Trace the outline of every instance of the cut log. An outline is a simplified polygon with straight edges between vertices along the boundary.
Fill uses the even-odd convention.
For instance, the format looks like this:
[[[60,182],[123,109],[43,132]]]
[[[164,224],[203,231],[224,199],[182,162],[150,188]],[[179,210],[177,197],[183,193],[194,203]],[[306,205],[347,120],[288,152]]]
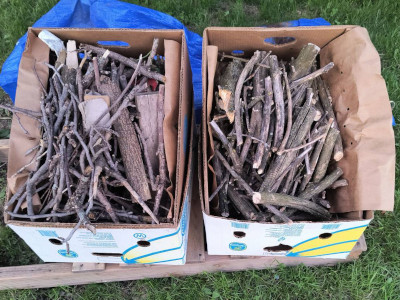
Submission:
[[[233,61],[229,62],[225,69],[221,74],[221,76],[217,77],[216,80],[218,87],[220,100],[218,101],[218,105],[221,109],[225,111],[231,124],[234,120],[234,109],[235,111],[234,95],[237,82],[243,69],[243,64],[238,60],[234,59]]]
[[[293,81],[302,77],[306,76],[310,71],[312,67],[316,57],[321,49],[319,47],[311,43],[308,43],[307,45],[303,47],[296,59],[293,61],[292,66],[292,71],[290,74],[289,78],[292,82]]]

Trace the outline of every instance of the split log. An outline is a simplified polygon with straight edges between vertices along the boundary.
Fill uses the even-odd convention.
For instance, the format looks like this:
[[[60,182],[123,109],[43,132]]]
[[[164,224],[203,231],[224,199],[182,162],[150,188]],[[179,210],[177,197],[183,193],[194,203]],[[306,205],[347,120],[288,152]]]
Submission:
[[[218,86],[218,91],[220,99],[217,103],[220,108],[225,111],[230,123],[234,122],[235,100],[235,90],[237,82],[243,69],[243,64],[238,60],[235,59],[229,62],[221,76],[217,77],[216,79]]]

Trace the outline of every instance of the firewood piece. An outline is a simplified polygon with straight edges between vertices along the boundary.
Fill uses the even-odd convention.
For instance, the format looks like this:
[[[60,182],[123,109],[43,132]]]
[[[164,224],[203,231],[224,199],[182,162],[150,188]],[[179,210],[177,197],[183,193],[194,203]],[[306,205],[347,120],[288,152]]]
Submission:
[[[216,148],[215,150],[215,154],[224,166],[234,178],[241,187],[242,188],[246,191],[247,194],[251,196],[253,193],[254,192],[247,182],[232,168],[223,156]]]
[[[218,86],[218,94],[220,98],[217,103],[220,109],[224,110],[231,124],[234,120],[235,116],[234,112],[235,108],[235,90],[237,82],[243,69],[243,64],[238,60],[234,59],[233,61],[229,62],[223,72],[216,79]]]
[[[220,141],[221,141],[223,146],[226,150],[228,154],[232,161],[234,169],[238,172],[240,173],[242,168],[242,165],[239,156],[238,156],[236,151],[226,137],[216,122],[214,120],[210,122],[210,125]]]
[[[324,109],[327,112],[328,118],[333,118],[334,122],[334,127],[338,130],[340,130],[333,110],[332,103],[332,98],[330,94],[329,90],[326,84],[321,78],[317,78],[317,82],[319,94],[319,98]],[[343,148],[343,142],[341,137],[340,134],[335,143],[334,152],[333,157],[335,161],[338,161],[342,159],[344,155]]]
[[[86,44],[81,44],[80,47],[85,50],[90,51],[99,55],[104,55],[107,50],[108,56],[108,57],[119,62],[124,64],[134,69],[139,68],[141,74],[144,76],[160,81],[165,82],[166,80],[165,76],[156,72],[151,71],[147,70],[145,66],[139,65],[137,61],[128,58],[115,52],[109,50],[94,46]]]
[[[320,139],[314,147],[314,149],[310,159],[310,174],[307,174],[304,176],[300,186],[300,191],[304,190],[311,179],[320,156],[321,151],[324,145],[326,137],[329,131],[331,125],[333,121],[331,118],[330,121],[326,125],[321,128],[320,127],[320,132],[324,132],[325,136],[324,138]]]
[[[106,211],[109,215],[114,223],[118,224],[119,222],[118,218],[113,209],[110,203],[107,198],[103,193],[102,190],[98,190],[97,193],[97,199],[102,203],[106,210]]]
[[[119,133],[118,142],[126,173],[127,178],[129,183],[142,199],[146,200],[151,199],[151,196],[141,152],[140,146],[137,135],[129,115],[128,109],[124,108],[114,123],[114,129]],[[113,103],[118,99],[121,92],[119,88],[118,82],[113,82],[106,76],[100,86],[100,91],[101,93],[109,96],[111,101],[111,109],[114,116],[117,112],[119,107],[114,107]]]
[[[270,55],[269,59],[271,70],[271,76],[274,96],[275,108],[275,132],[273,145],[273,149],[276,151],[279,147],[283,139],[285,126],[285,114],[283,92],[282,82],[281,78],[282,73],[279,68],[278,64],[278,60],[276,55]]]
[[[316,183],[310,183],[305,190],[298,195],[299,198],[308,199],[310,199],[322,192],[330,186],[343,174],[343,170],[341,168],[337,167],[335,170],[328,175],[323,178],[320,182]]]
[[[336,189],[340,187],[343,187],[348,186],[348,181],[345,179],[341,179],[336,181],[328,188],[331,189]]]
[[[158,145],[158,131],[162,129],[159,129],[157,124],[158,98],[159,98],[158,93],[148,93],[144,94],[136,95],[136,107],[139,114],[139,125],[142,135],[144,143],[145,142],[153,170],[156,170],[158,167],[157,157]]]
[[[261,192],[267,191],[274,192],[273,187],[277,188],[277,180],[287,167],[295,160],[296,156],[296,151],[291,151],[293,152],[288,152],[281,155],[276,156],[272,162],[267,172],[263,182],[259,190]],[[295,147],[299,146],[303,141],[307,134],[309,132],[315,116],[315,109],[311,108],[308,112],[302,124],[292,142],[290,146]]]
[[[287,142],[288,147],[293,147],[293,143],[297,133],[309,111],[311,106],[313,94],[311,87],[307,90],[307,98],[305,102],[301,108],[299,112],[295,117],[295,121],[293,124],[291,132],[288,139],[288,144]]]
[[[268,163],[270,158],[272,157],[272,152],[271,150],[273,138],[275,130],[275,117],[272,113],[270,116],[270,126],[268,136],[265,147],[263,158],[261,162],[261,164],[257,171],[258,174],[263,174]]]
[[[147,61],[146,64],[147,67],[151,66],[151,65],[156,54],[159,42],[159,40],[158,38],[154,38],[151,51]]]
[[[154,191],[157,191],[157,188],[154,176],[154,173],[150,156],[148,151],[146,142],[140,129],[138,124],[134,123],[135,128],[137,132],[138,137],[141,142],[143,150],[143,154],[147,168],[151,189]]]
[[[283,71],[283,75],[285,83],[287,94],[288,105],[287,108],[287,125],[284,137],[279,147],[277,154],[282,153],[284,150],[290,135],[292,124],[292,117],[293,119],[292,112],[292,98],[288,80],[286,71],[284,69]]]
[[[326,73],[334,67],[334,63],[332,62],[330,62],[330,63],[319,69],[303,77],[298,79],[291,82],[290,87],[292,89],[293,89],[306,82],[314,79],[319,76]]]
[[[314,173],[313,178],[313,182],[317,183],[323,179],[327,171],[330,160],[336,140],[340,133],[339,132],[336,128],[331,127],[327,135],[316,167]]]
[[[264,80],[265,90],[265,98],[262,113],[261,127],[260,138],[261,142],[257,146],[256,152],[254,157],[253,168],[257,169],[261,166],[263,158],[266,148],[265,144],[267,141],[269,134],[269,129],[271,121],[271,106],[273,99],[273,93],[271,77],[269,76]]]
[[[119,77],[119,81],[122,89],[125,89],[128,84],[128,83],[126,75],[122,75]],[[122,63],[121,65],[123,65]]]
[[[158,212],[161,200],[165,187],[167,180],[167,175],[165,153],[163,128],[164,114],[164,108],[165,86],[163,85],[159,85],[158,100],[157,114],[158,136],[158,152],[157,152],[159,160],[159,180],[158,184],[159,184],[155,200],[153,211],[155,215],[158,215]],[[168,218],[172,218],[173,201],[171,201],[170,210],[169,208]]]
[[[258,138],[260,134],[257,134],[257,128],[259,128],[262,121],[262,108],[263,106],[260,100],[253,106],[250,120],[249,133],[247,133],[251,136],[253,135]],[[263,81],[266,75],[266,68],[259,68],[255,74],[253,78],[253,97],[255,98],[264,99],[263,95],[265,90],[265,85]],[[252,143],[252,139],[250,137],[246,137],[245,143],[243,145],[240,155],[240,160],[243,165],[247,157],[248,152]],[[264,50],[261,54],[261,60],[266,56],[266,52]]]
[[[227,192],[228,197],[236,208],[243,216],[246,220],[259,221],[264,221],[264,220],[263,216],[259,213],[252,203],[249,201],[244,197],[237,192],[233,187],[229,186]]]
[[[234,106],[235,110],[234,114],[235,118],[234,123],[235,121],[235,126],[237,142],[237,145],[240,146],[243,144],[242,128],[241,115],[241,106],[240,97],[244,81],[253,68],[256,63],[259,62],[261,53],[259,51],[255,51],[255,52],[251,59],[247,62],[240,75],[236,85],[234,96]]]
[[[308,74],[320,50],[320,48],[312,43],[308,43],[307,45],[303,47],[296,59],[293,61],[292,66],[292,72],[291,72],[289,77],[290,81],[293,81],[298,79]]]
[[[269,204],[270,205],[275,205],[288,207],[297,209],[306,212],[319,218],[325,220],[330,220],[330,212],[323,207],[312,202],[301,198],[288,195],[284,194],[272,193],[267,192],[259,193],[255,192],[253,196],[253,202],[256,204],[260,204],[265,206]]]
[[[229,201],[227,196],[228,188],[228,184],[229,174],[227,173],[223,181],[224,182],[218,194],[219,196],[219,207],[220,215],[223,217],[229,217],[229,209],[228,205]]]

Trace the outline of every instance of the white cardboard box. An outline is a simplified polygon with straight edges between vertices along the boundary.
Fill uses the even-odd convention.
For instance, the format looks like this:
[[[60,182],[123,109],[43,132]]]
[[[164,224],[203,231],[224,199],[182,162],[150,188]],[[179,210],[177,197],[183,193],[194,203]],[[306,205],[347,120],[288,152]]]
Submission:
[[[48,227],[23,226],[12,224],[7,225],[11,228],[22,238],[43,261],[48,262],[79,262],[143,264],[153,264],[158,263],[176,265],[185,264],[191,201],[191,182],[186,192],[180,221],[178,227],[160,228],[139,228],[114,228],[100,228],[96,230],[96,235],[83,228],[76,231],[69,243],[70,247],[69,253],[67,253],[66,246],[60,243],[58,237],[60,236],[65,237],[70,233],[71,228],[60,227],[52,226],[50,222]]]
[[[321,222],[297,222],[291,225],[283,224],[270,224],[229,220],[224,218],[207,215],[203,212],[204,223],[206,229],[207,249],[209,254],[220,255],[274,256],[313,257],[342,259],[346,258],[372,219],[367,220],[355,221]]]

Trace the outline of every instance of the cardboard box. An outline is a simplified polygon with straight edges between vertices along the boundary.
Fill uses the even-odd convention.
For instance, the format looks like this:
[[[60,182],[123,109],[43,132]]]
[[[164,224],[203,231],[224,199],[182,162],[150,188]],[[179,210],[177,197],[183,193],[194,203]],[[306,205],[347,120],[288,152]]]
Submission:
[[[192,162],[192,145],[194,121],[193,116],[191,74],[186,42],[183,30],[142,30],[120,29],[47,29],[63,40],[74,40],[95,45],[100,41],[124,41],[130,46],[107,46],[107,48],[129,57],[137,57],[150,51],[154,37],[160,39],[158,52],[165,57],[165,75],[167,79],[165,85],[165,104],[164,134],[168,173],[173,185],[168,189],[174,197],[173,224],[148,225],[101,223],[93,223],[97,232],[95,236],[84,228],[78,229],[69,243],[71,252],[67,253],[66,248],[57,237],[66,237],[75,225],[67,223],[32,222],[13,220],[5,213],[6,224],[16,232],[44,262],[77,262],[142,263],[184,264],[186,259],[186,248],[188,237],[188,229],[191,198]],[[43,63],[49,60],[49,48],[37,36],[43,29],[29,28],[26,48],[21,59],[15,105],[33,110],[40,110],[39,103],[42,89],[33,71],[34,64],[39,77],[44,84],[48,82],[48,69]],[[32,157],[26,157],[24,153],[39,142],[40,134],[37,124],[31,119],[21,116],[21,123],[31,128],[30,134],[35,138],[29,138],[22,132],[17,120],[13,119],[10,140],[10,149],[8,171],[8,181],[9,195],[16,191],[16,187],[26,180],[27,173],[16,179],[10,177]]]
[[[391,125],[391,111],[385,83],[380,73],[380,62],[379,55],[370,40],[366,29],[356,26],[330,26],[324,27],[270,28],[205,28],[203,39],[203,106],[202,121],[204,197],[202,203],[207,242],[208,255],[299,256],[345,259],[372,219],[374,210],[392,210],[394,201],[395,156],[394,135]],[[306,43],[313,43],[321,47],[320,58],[322,67],[333,60],[335,67],[323,77],[329,85],[333,99],[333,105],[344,143],[344,157],[338,164],[344,171],[343,177],[349,181],[349,186],[328,193],[332,204],[331,213],[339,213],[339,218],[328,222],[295,222],[291,225],[240,221],[212,215],[211,209],[215,204],[216,198],[209,202],[209,197],[216,187],[215,176],[209,164],[214,151],[210,144],[212,137],[209,123],[214,99],[214,76],[217,63],[218,52],[230,53],[235,50],[243,53],[245,58],[251,57],[255,50],[270,50],[281,59],[289,59],[296,56]],[[290,37],[289,42],[285,44],[271,44],[271,37]]]

